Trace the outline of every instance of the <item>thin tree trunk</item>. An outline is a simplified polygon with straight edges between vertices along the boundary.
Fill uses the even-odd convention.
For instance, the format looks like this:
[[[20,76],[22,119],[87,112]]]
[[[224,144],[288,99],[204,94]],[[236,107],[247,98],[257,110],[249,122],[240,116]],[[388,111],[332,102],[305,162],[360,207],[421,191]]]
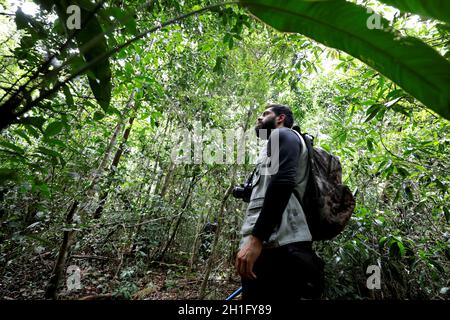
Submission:
[[[144,203],[142,206],[140,205],[142,212],[141,212],[137,226],[134,232],[132,232],[130,240],[131,246],[130,252],[134,251],[136,247],[136,239],[139,234],[142,227],[142,222],[145,216],[145,209],[149,200],[151,191],[155,180],[156,172],[157,168],[159,165],[161,158],[161,154],[162,150],[160,149],[164,146],[164,142],[158,145],[157,153],[157,157],[154,165],[150,175],[152,177],[152,181],[149,185],[146,195],[144,198]],[[166,123],[163,134],[159,136],[163,142],[165,139],[169,125],[171,121],[170,117],[168,117]],[[144,182],[150,179],[147,173],[151,171],[146,170],[146,172],[142,186],[146,183]],[[142,202],[142,197],[143,189],[141,186],[139,194],[140,195],[139,204]],[[153,207],[153,202],[151,202],[149,207]],[[156,136],[153,139],[154,142],[157,138]],[[147,168],[149,165],[149,161],[146,166]],[[158,180],[157,185],[158,187],[159,182]],[[157,188],[156,186],[155,193],[156,193]]]
[[[109,192],[108,190],[111,183],[111,180],[115,174],[117,167],[119,163],[124,150],[135,119],[135,115],[134,114],[130,117],[128,125],[124,132],[123,137],[118,149],[115,154],[110,170],[107,185],[105,188],[107,190],[102,192],[99,198],[99,204],[93,215],[93,219],[100,219],[101,215],[104,208],[104,205],[107,199]],[[135,90],[133,90],[128,101],[127,106],[128,108],[132,104],[134,100]]]
[[[198,223],[196,230],[196,234],[193,243],[191,251],[191,256],[189,262],[189,272],[191,272],[195,263],[196,263],[198,257],[198,253],[200,241],[200,237],[203,231],[203,230],[202,226],[206,223],[205,219],[201,216]]]
[[[218,244],[218,239],[219,239],[223,221],[223,215],[225,210],[225,206],[228,199],[233,189],[234,185],[234,172],[233,174],[233,179],[232,183],[226,192],[221,204],[220,210],[218,216],[218,220],[217,227],[210,256],[208,259],[204,278],[202,282],[199,295],[199,299],[204,299],[206,292],[206,287],[209,280],[209,276],[211,272],[215,255],[217,250]]]
[[[164,198],[170,184],[170,182],[172,178],[173,173],[175,169],[175,164],[172,162],[171,162],[169,167],[168,172],[165,177],[162,189],[160,193],[160,197],[163,198]]]
[[[97,178],[100,174],[105,168],[112,152],[112,150],[115,144],[116,144],[117,138],[121,130],[122,126],[122,120],[120,120],[116,126],[113,135],[112,135],[105,151],[104,157],[103,157],[101,162],[97,170],[96,176]],[[96,181],[95,179],[94,182]]]
[[[76,231],[64,231],[63,239],[51,278],[46,290],[45,297],[48,298],[56,299],[56,294],[58,286],[62,277],[66,262],[68,252],[76,237]],[[122,120],[120,120],[115,129],[113,135],[112,135],[102,160],[92,178],[92,181],[85,193],[88,199],[99,180],[99,177],[102,173],[110,156],[111,151],[115,144],[122,125]],[[74,199],[68,210],[68,214],[66,217],[66,223],[69,224],[73,222],[73,218],[79,206],[79,201]]]
[[[45,294],[45,298],[50,299],[56,299],[56,294],[61,277],[62,278],[69,249],[74,239],[76,231],[64,231],[63,239],[56,262],[54,267],[52,276],[47,287]],[[66,224],[68,225],[73,222],[73,218],[78,206],[78,201],[74,201],[71,206],[66,217]]]
[[[144,203],[141,207],[146,207],[148,203],[148,199],[150,198],[150,195],[152,188],[153,185],[157,179],[156,176],[156,171],[160,163],[161,157],[161,148],[163,147],[164,143],[160,143],[157,152],[157,158],[153,167],[152,173],[151,176],[153,177],[151,182],[149,185],[146,196],[145,197]],[[169,118],[168,118],[163,132],[162,139],[164,141],[166,137],[168,128],[171,123],[171,119]],[[156,195],[157,188],[156,186],[154,194],[155,193]],[[144,180],[145,181],[147,180],[147,176]],[[157,185],[160,184],[158,180]],[[153,139],[156,140],[156,137]],[[149,205],[152,206],[152,204]]]
[[[231,281],[234,274],[234,270],[235,254],[237,251],[239,247],[239,240],[238,236],[239,234],[238,230],[233,229],[233,231],[229,240],[232,249],[230,250],[228,258],[228,265],[232,267],[230,272],[227,278]],[[239,220],[237,215],[233,215],[233,225],[237,226],[239,222],[238,220]],[[248,204],[242,202],[242,206],[241,211],[245,212],[246,208]]]
[[[157,261],[163,262],[164,257],[168,249],[172,243],[178,230],[178,228],[180,224],[183,217],[183,213],[184,213],[188,205],[191,194],[193,187],[195,184],[195,179],[196,175],[194,174],[191,179],[191,180],[188,191],[180,210],[181,210],[180,215],[179,215],[177,220],[173,231],[163,250],[159,256],[158,255]]]
[[[225,209],[226,202],[231,194],[234,187],[237,168],[236,165],[233,165],[232,170],[232,179],[231,184],[226,192],[222,201],[221,207],[218,216],[218,222],[212,248],[211,253],[208,259],[206,268],[205,272],[205,276],[202,282],[199,294],[199,299],[204,299],[206,292],[206,288],[209,280],[209,276],[211,272],[215,255],[218,247],[218,241],[222,227],[223,221],[223,216]],[[249,123],[250,118],[255,107],[250,107],[247,113],[247,116],[244,123],[244,132],[247,130]]]

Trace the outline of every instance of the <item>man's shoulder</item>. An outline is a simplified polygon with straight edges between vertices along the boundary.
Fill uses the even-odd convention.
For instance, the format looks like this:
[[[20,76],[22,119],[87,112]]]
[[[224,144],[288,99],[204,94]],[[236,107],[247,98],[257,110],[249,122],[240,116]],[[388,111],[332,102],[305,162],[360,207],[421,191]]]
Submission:
[[[284,127],[282,127],[275,130],[278,131],[278,135],[281,143],[281,141],[282,141],[290,143],[292,142],[296,142],[298,143],[300,138],[298,134],[292,129]]]

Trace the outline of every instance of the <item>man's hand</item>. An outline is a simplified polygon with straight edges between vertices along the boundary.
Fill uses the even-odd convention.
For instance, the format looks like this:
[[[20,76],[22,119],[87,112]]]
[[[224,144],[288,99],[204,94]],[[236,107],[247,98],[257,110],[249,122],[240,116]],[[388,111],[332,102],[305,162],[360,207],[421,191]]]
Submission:
[[[242,278],[249,279],[256,279],[256,276],[253,271],[253,267],[256,260],[261,253],[262,247],[262,241],[256,237],[255,238],[252,234],[249,239],[242,249],[238,252],[235,265],[238,273]]]

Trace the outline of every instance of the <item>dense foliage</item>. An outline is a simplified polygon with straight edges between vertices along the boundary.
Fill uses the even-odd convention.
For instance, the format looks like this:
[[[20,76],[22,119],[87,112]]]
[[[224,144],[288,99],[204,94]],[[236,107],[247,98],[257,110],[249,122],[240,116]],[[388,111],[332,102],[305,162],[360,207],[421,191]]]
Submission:
[[[229,195],[232,187],[243,182],[252,169],[251,161],[214,163],[204,161],[174,162],[173,155],[181,143],[180,132],[191,131],[192,146],[222,150],[224,156],[236,153],[208,138],[212,128],[222,132],[250,129],[268,101],[290,105],[302,130],[315,136],[315,144],[340,157],[344,171],[344,179],[357,196],[357,208],[347,228],[336,240],[314,244],[326,263],[326,299],[448,299],[450,283],[450,161],[450,33],[448,1],[404,1],[286,1],[282,11],[276,1],[246,1],[224,4],[207,1],[114,1],[64,0],[0,1],[0,6],[0,218],[0,297],[4,299],[55,298],[69,299],[90,295],[141,299],[224,298],[240,285],[233,266],[245,204]],[[381,268],[381,290],[368,290],[366,269],[373,264]],[[67,23],[71,3],[81,7],[81,29],[69,29]],[[81,273],[81,289],[70,290],[68,267],[75,266]],[[369,19],[382,24],[382,28],[367,28]]]

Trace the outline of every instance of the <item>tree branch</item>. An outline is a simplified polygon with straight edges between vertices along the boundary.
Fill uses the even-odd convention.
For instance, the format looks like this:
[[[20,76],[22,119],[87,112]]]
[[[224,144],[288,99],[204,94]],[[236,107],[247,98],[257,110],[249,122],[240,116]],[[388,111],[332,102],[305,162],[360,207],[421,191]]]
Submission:
[[[177,17],[143,32],[115,48],[97,57],[85,65],[63,81],[56,84],[52,89],[42,92],[38,98],[25,104],[25,106],[18,112],[11,115],[0,124],[0,132],[12,123],[16,122],[17,118],[29,111],[36,105],[56,92],[67,83],[78,76],[84,73],[100,61],[105,59],[119,52],[126,47],[147,35],[192,16],[197,15],[209,10],[221,7],[227,5],[236,4],[240,3],[237,1],[233,1],[231,2],[226,2],[208,6]],[[14,106],[7,106],[5,110],[14,112]],[[57,72],[69,63],[70,59],[64,65],[54,70]],[[93,41],[91,40],[88,44]]]

